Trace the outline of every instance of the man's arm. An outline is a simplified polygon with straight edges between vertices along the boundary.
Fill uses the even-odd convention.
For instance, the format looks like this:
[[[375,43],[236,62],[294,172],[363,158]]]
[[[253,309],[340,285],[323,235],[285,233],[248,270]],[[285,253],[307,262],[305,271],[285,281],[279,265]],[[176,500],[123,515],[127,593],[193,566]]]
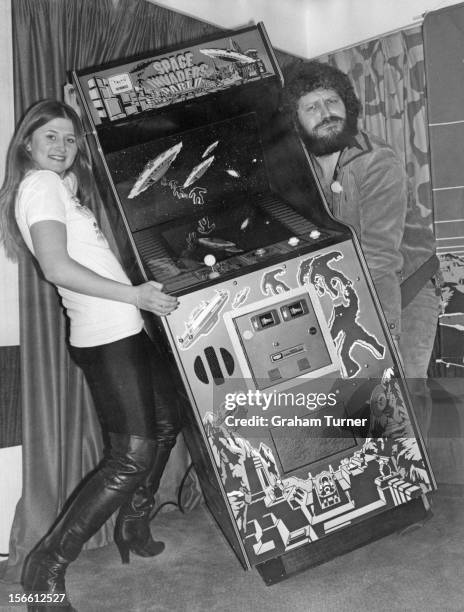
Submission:
[[[403,261],[400,250],[404,229],[407,205],[407,183],[405,171],[400,161],[390,149],[382,148],[375,151],[369,163],[364,169],[363,175],[357,177],[360,195],[360,237],[363,250],[392,335],[397,336],[401,330],[401,304],[400,277]]]

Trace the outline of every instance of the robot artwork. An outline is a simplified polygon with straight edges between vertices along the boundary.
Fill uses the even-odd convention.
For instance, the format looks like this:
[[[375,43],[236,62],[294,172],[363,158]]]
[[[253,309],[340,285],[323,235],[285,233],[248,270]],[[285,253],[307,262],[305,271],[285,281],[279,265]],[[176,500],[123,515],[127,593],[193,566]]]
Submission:
[[[305,478],[282,475],[271,448],[262,442],[255,446],[226,426],[216,414],[205,414],[204,426],[234,517],[248,553],[255,563],[270,555],[279,555],[362,520],[365,514],[379,511],[388,506],[398,506],[430,490],[431,483],[419,448],[411,433],[410,426],[394,400],[402,402],[392,380],[384,379],[384,390],[389,399],[381,416],[377,415],[373,429],[382,424],[389,436],[367,438],[359,449],[322,471],[314,474],[309,472]]]
[[[359,345],[370,352],[377,359],[382,359],[385,354],[385,348],[374,335],[368,332],[359,320],[359,298],[353,286],[353,281],[336,268],[336,262],[343,258],[342,252],[335,251],[312,257],[302,262],[298,276],[298,281],[301,285],[308,282],[314,285],[320,299],[328,298],[332,303],[332,312],[330,318],[329,327],[339,355],[342,366],[342,375],[347,378],[353,377],[361,370],[361,365],[352,358],[352,350],[355,345]]]

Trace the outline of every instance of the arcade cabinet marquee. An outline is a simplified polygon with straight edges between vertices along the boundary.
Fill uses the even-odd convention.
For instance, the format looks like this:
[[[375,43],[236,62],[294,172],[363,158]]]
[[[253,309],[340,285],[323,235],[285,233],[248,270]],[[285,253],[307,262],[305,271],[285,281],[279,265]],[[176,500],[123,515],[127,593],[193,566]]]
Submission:
[[[125,63],[80,71],[73,74],[105,203],[125,267],[134,282],[150,279],[163,283],[164,290],[178,297],[179,307],[167,317],[155,319],[189,396],[184,434],[201,483],[206,503],[245,569],[255,565],[268,584],[395,530],[425,515],[426,496],[435,486],[392,341],[355,235],[331,216],[300,142],[288,119],[279,110],[283,78],[262,24]]]

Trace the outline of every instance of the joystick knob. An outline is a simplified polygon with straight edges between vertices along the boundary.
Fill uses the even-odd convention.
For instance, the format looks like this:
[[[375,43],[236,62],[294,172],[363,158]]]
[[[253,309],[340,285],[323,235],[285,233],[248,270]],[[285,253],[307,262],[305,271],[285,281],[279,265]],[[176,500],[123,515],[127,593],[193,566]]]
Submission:
[[[204,257],[203,261],[205,265],[210,267],[211,271],[208,275],[210,279],[213,279],[219,277],[219,273],[215,267],[216,261],[216,257],[212,254],[208,254]]]
[[[216,264],[216,259],[214,255],[212,254],[206,254],[203,260],[205,265],[212,267]]]

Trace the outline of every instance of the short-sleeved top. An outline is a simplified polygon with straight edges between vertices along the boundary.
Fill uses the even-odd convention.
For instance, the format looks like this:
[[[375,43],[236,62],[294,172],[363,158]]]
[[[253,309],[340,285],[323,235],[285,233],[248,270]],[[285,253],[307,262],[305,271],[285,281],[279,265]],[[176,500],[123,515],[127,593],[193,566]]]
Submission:
[[[70,257],[80,264],[104,277],[125,284],[131,284],[101,231],[91,210],[81,205],[76,195],[76,178],[71,174],[63,179],[53,171],[45,170],[37,170],[27,174],[19,186],[15,209],[16,221],[27,246],[35,255],[30,232],[32,224],[42,221],[51,220],[65,223],[67,233],[67,250]],[[135,334],[141,331],[143,323],[139,310],[131,304],[90,296],[58,286],[57,288],[70,320],[70,344],[77,347],[86,347],[106,344]]]

